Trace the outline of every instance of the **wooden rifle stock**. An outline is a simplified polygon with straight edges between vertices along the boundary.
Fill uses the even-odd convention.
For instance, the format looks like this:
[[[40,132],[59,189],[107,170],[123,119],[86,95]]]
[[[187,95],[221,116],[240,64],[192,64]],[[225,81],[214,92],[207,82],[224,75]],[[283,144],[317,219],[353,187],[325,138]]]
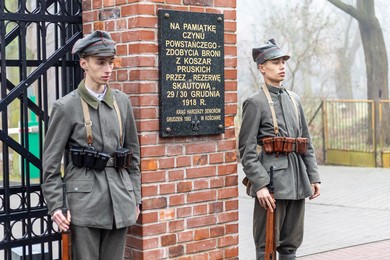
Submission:
[[[67,231],[63,231],[62,234],[62,260],[70,260],[72,259],[71,240],[71,232],[69,228]],[[62,212],[66,219],[68,216],[68,210],[66,206],[66,184],[63,180],[62,186],[63,190],[63,205]]]
[[[266,224],[266,230],[265,251],[265,260],[276,260],[276,250],[275,229],[275,209],[272,213],[270,209],[267,209]],[[273,184],[273,165],[270,169],[270,179],[269,190],[273,198],[274,189]]]
[[[71,234],[69,229],[68,231],[62,232],[62,260],[70,260],[72,259],[71,254],[72,256],[71,249]]]
[[[275,231],[275,212],[271,212],[268,208],[267,213],[266,232],[265,251],[265,260],[276,260],[276,250]]]

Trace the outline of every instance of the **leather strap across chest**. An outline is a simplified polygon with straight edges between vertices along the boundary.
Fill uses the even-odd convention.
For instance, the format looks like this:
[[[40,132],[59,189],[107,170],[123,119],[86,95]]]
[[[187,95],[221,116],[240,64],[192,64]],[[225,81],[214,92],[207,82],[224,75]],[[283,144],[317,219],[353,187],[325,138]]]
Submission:
[[[86,130],[87,140],[88,146],[92,146],[93,140],[92,127],[92,123],[89,111],[89,109],[88,105],[82,97],[80,97],[84,118]],[[121,116],[120,112],[115,96],[113,96],[113,100],[114,108],[116,112],[118,118],[120,134],[120,147],[124,146],[123,145],[123,132]]]
[[[279,129],[276,116],[274,105],[274,102],[273,102],[271,97],[267,86],[265,85],[267,84],[263,84],[262,87],[263,90],[268,102],[271,112],[272,119],[274,127],[274,132],[277,137],[279,133]],[[298,122],[299,124],[299,117],[297,105],[295,100],[287,90],[286,90],[293,104],[296,116]]]

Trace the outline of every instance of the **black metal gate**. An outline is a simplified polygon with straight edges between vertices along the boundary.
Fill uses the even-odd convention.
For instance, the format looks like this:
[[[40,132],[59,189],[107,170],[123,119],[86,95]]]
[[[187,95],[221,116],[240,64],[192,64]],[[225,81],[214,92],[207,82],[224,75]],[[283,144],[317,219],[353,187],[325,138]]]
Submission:
[[[1,66],[0,70],[1,88],[0,109],[1,113],[0,146],[0,216],[0,259],[58,259],[61,252],[60,242],[61,238],[47,215],[47,210],[40,187],[42,180],[41,171],[42,167],[41,160],[43,139],[48,125],[49,109],[54,100],[68,93],[75,88],[81,79],[82,73],[77,60],[70,52],[75,41],[81,37],[82,22],[81,18],[82,8],[81,0],[0,0],[0,54]]]

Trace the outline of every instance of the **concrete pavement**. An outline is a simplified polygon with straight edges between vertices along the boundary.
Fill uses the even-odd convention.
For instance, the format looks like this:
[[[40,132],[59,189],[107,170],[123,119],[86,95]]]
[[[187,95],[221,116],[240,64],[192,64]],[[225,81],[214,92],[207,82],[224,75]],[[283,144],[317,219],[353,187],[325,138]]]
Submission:
[[[297,253],[299,260],[362,259],[390,259],[390,169],[376,168],[366,168],[335,166],[319,166],[322,183],[320,197],[312,201],[307,200],[304,241]],[[240,182],[239,189],[239,258],[243,260],[255,260],[255,251],[252,236],[252,224],[253,200],[246,195],[244,186]],[[245,176],[239,163],[239,182]]]

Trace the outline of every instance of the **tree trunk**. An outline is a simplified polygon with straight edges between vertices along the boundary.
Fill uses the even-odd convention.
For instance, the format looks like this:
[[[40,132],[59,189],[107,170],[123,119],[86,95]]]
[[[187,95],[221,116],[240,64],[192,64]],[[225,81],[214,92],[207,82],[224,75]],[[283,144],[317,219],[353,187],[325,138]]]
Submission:
[[[353,87],[351,71],[352,66],[353,66],[357,50],[361,45],[360,36],[358,32],[354,33],[355,37],[350,37],[351,33],[351,28],[353,20],[352,17],[349,20],[348,25],[345,32],[344,39],[344,45],[340,48],[336,49],[337,60],[335,68],[336,93],[339,99],[354,99],[353,91]]]
[[[357,0],[357,8],[346,4],[339,0],[327,0],[332,4],[349,14],[358,21],[361,37],[365,57],[367,80],[367,97],[377,102],[382,99],[389,99],[388,82],[388,63],[387,54],[383,34],[378,20],[375,15],[375,7],[374,0]]]
[[[365,14],[358,20],[365,57],[367,78],[367,95],[368,99],[373,99],[377,103],[380,99],[389,99],[388,84],[388,65],[387,54],[383,34],[379,22],[375,16],[374,7],[374,0],[357,0],[357,8],[361,14]]]
[[[378,20],[375,15],[375,7],[374,0],[357,0],[356,8],[350,5],[347,5],[339,0],[327,0],[337,7],[352,16],[358,21],[361,37],[365,58],[367,81],[367,95],[368,99],[374,100],[376,108],[375,119],[376,128],[375,128],[376,143],[381,139],[385,146],[390,143],[390,125],[381,124],[378,113],[379,100],[389,100],[388,81],[388,59],[383,34]],[[386,115],[390,113],[390,109],[388,106],[384,106],[382,113]],[[368,117],[372,117],[370,109]],[[371,138],[369,138],[368,143],[372,142]],[[374,129],[369,129],[372,134]]]

